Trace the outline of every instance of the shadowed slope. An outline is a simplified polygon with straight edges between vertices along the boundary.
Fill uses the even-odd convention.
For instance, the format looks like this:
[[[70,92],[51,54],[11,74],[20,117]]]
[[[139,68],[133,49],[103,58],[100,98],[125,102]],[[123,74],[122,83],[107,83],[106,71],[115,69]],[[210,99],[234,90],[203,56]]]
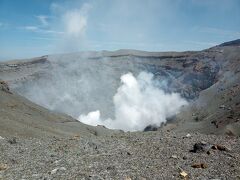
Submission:
[[[46,109],[33,103],[21,96],[14,94],[7,90],[6,85],[0,83],[0,135],[4,137],[10,136],[27,137],[41,137],[39,138],[54,136],[64,137],[65,136],[75,136],[73,135],[86,136],[110,134],[114,132],[103,127],[93,127],[85,125],[66,115],[53,113]]]

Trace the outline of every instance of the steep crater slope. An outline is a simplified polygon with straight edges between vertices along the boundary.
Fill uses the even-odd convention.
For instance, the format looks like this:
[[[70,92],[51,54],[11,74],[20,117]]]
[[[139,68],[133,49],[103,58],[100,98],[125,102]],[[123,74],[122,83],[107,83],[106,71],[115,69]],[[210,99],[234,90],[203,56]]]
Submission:
[[[56,137],[60,137],[79,136],[83,137],[85,136],[89,137],[93,136],[110,135],[108,134],[118,133],[118,131],[112,131],[107,129],[103,127],[94,127],[83,124],[77,121],[69,116],[62,114],[58,113],[54,113],[46,109],[31,102],[25,98],[11,92],[6,82],[0,80],[0,136],[5,137],[22,137],[26,138],[33,137],[37,138]]]
[[[191,103],[189,107],[184,111],[178,115],[178,123],[176,127],[177,131],[186,131],[191,132],[198,131],[204,133],[222,134],[224,133],[230,135],[240,135],[240,69],[240,45],[239,41],[240,40],[236,41],[229,42],[213,48],[212,49],[220,51],[222,55],[217,59],[220,63],[220,70],[218,74],[217,82],[210,87],[200,92],[200,96],[195,101]]]

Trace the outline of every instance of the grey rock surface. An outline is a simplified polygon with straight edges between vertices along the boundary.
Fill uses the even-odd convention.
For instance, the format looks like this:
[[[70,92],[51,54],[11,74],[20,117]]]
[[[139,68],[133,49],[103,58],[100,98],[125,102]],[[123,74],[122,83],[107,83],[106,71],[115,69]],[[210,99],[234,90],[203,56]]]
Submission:
[[[143,133],[139,132],[135,133],[127,133],[109,136],[88,138],[81,137],[77,138],[53,138],[37,139],[29,138],[25,139],[21,138],[17,138],[17,144],[11,144],[6,140],[0,140],[0,147],[1,151],[0,158],[2,164],[7,164],[7,169],[0,172],[3,179],[128,179],[181,179],[180,170],[184,170],[190,179],[236,179],[240,178],[240,139],[237,137],[224,136],[206,135],[195,133],[190,137],[186,139],[186,134],[163,131],[157,131]],[[195,143],[204,141],[210,144],[218,144],[231,149],[230,151],[210,150],[210,155],[203,151],[195,153],[190,152]],[[205,164],[207,168],[193,168],[192,165],[201,163]],[[174,156],[178,158],[171,158]]]

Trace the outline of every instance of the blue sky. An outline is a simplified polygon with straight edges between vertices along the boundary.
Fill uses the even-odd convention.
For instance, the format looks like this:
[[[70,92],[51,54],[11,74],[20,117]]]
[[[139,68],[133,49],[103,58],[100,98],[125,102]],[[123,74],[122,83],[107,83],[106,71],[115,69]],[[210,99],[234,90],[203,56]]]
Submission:
[[[227,41],[240,38],[240,0],[0,0],[0,60],[9,59],[33,57],[48,54],[71,52],[86,50],[102,50],[135,49],[153,51],[171,51],[200,50]]]

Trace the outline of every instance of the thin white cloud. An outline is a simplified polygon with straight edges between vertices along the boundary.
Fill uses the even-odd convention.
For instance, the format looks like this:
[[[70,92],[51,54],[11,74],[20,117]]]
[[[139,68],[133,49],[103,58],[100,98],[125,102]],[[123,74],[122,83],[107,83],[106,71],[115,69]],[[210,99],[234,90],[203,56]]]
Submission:
[[[36,26],[25,26],[21,28],[29,31],[34,31],[34,32],[38,30],[39,28]]]
[[[90,4],[86,3],[79,5],[66,6],[63,2],[63,4],[53,3],[51,6],[51,12],[48,16],[42,15],[35,16],[38,20],[38,25],[27,25],[20,28],[28,31],[37,33],[47,35],[47,38],[55,38],[59,40],[56,43],[56,48],[60,49],[63,51],[77,51],[82,49],[80,48],[86,45],[82,45],[86,42],[86,32],[88,24],[88,17],[89,11],[92,7]]]
[[[38,37],[34,37],[31,39],[38,40],[44,40],[51,41],[55,41],[60,40],[58,38],[50,37],[46,36],[48,37],[43,36],[45,37],[40,36]]]
[[[39,33],[50,34],[61,35],[65,33],[62,31],[48,30],[43,29],[39,29],[38,33],[39,31]]]
[[[64,9],[65,8],[61,5],[55,2],[53,2],[50,6],[50,10],[54,13],[58,13],[63,11]]]
[[[60,34],[64,34],[64,32],[52,30],[46,29],[42,29],[37,26],[22,26],[24,27],[19,27],[22,29],[33,32],[45,34],[56,34],[54,35]]]
[[[48,26],[48,21],[47,20],[49,17],[45,15],[39,15],[35,17],[40,21],[43,26]]]

